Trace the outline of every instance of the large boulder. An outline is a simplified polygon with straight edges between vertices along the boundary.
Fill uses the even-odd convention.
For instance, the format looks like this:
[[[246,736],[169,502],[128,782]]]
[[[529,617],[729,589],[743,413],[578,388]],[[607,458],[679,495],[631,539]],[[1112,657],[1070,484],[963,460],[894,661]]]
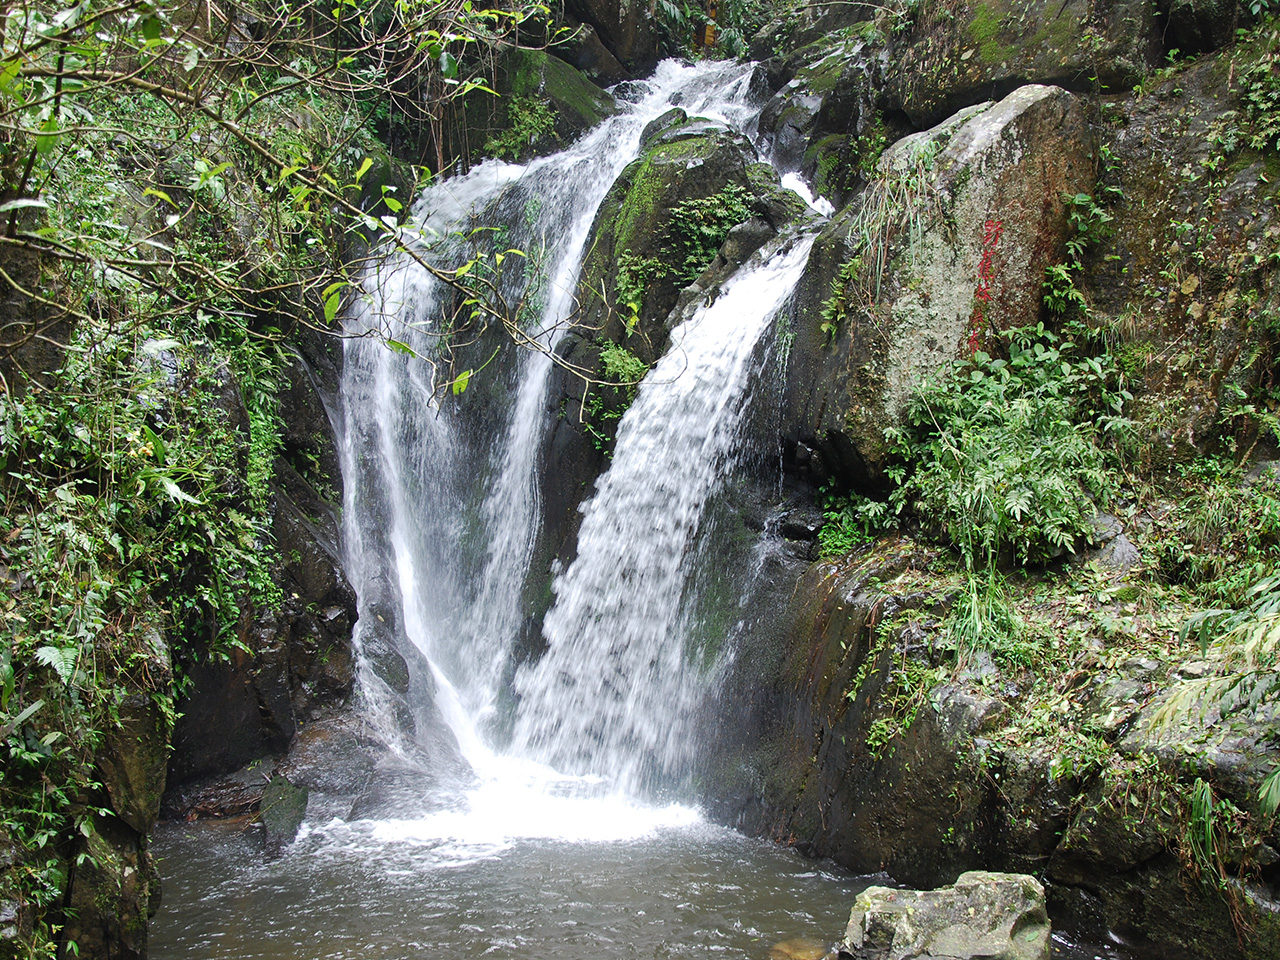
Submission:
[[[775,94],[760,118],[760,133],[770,142],[774,160],[785,169],[801,169],[818,193],[840,206],[866,179],[883,144],[935,124],[962,109],[1002,97],[1027,84],[1053,85],[1087,96],[1131,88],[1158,66],[1165,53],[1161,21],[1153,6],[1129,0],[1101,5],[1081,0],[1031,2],[947,0],[940,4],[916,5],[909,11],[848,5],[810,5],[768,23],[753,42],[753,54],[762,59],[772,55],[763,72]]]
[[[654,5],[643,0],[569,0],[565,7],[567,13],[595,30],[603,46],[635,77],[642,77],[651,72],[658,59],[657,38],[653,13]]]
[[[118,722],[108,726],[95,760],[112,807],[118,817],[139,834],[147,834],[157,821],[167,777],[169,720],[161,706],[159,690],[166,692],[173,680],[168,648],[161,633],[153,624],[146,623],[138,631],[147,683],[137,682],[137,678],[124,678],[127,691],[118,705]]]
[[[1026,875],[972,871],[962,874],[952,886],[932,891],[914,891],[875,886],[867,888],[856,900],[845,935],[838,947],[840,955],[862,960],[1050,960],[1050,927],[1045,905],[1044,887],[1033,877]]]
[[[480,90],[465,97],[462,122],[464,127],[456,142],[446,149],[446,156],[458,156],[470,161],[493,155],[517,162],[559,150],[615,111],[612,98],[569,64],[545,51],[513,48],[503,52],[495,70],[495,96]]]
[[[66,899],[66,923],[62,931],[63,942],[75,942],[80,957],[120,960],[146,960],[149,919],[159,906],[160,892],[159,877],[145,837],[114,817],[101,814],[86,822],[70,874]]]
[[[798,323],[789,367],[785,436],[820,451],[826,468],[855,482],[878,478],[886,458],[885,428],[898,422],[913,388],[967,352],[988,345],[991,332],[1034,323],[1040,318],[1046,268],[1060,261],[1070,227],[1064,196],[1088,190],[1092,185],[1091,138],[1079,100],[1061,88],[1033,85],[1020,88],[1000,102],[968,108],[934,129],[901,139],[880,158],[876,180],[832,220],[819,237],[798,292]]]

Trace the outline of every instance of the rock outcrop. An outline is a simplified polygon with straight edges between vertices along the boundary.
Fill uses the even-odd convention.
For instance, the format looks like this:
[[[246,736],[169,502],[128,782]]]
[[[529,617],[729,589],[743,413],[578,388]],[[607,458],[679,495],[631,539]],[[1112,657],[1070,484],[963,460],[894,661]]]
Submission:
[[[951,887],[930,891],[916,891],[873,886],[860,893],[853,907],[845,936],[837,946],[838,955],[856,960],[1050,960],[1050,929],[1043,886],[1032,876],[973,871],[962,874]]]
[[[300,723],[318,719],[345,703],[353,688],[355,666],[350,634],[357,617],[356,599],[340,564],[335,503],[340,502],[340,482],[333,436],[313,368],[299,356],[286,368],[288,413],[284,450],[277,463],[272,530],[282,565],[276,575],[284,599],[278,612],[265,613],[244,627],[243,648],[232,651],[226,659],[194,659],[182,665],[191,684],[177,705],[180,715],[173,732],[169,776],[174,785],[229,773],[258,758],[285,753]]]
[[[1089,188],[1092,179],[1091,138],[1079,100],[1059,87],[1023,86],[998,103],[973,105],[930,130],[903,138],[886,151],[877,163],[877,179],[823,229],[799,290],[797,333],[790,360],[785,432],[789,440],[817,449],[831,472],[866,483],[879,477],[886,456],[884,429],[898,422],[911,390],[961,356],[987,346],[994,332],[1034,323],[1041,317],[1045,269],[1061,260],[1069,226],[1065,197]]]

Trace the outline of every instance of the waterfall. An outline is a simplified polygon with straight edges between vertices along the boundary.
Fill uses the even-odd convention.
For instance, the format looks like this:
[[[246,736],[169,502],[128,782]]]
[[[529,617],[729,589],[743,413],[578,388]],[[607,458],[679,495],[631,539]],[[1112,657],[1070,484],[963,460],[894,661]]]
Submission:
[[[747,104],[750,68],[728,62],[690,67],[666,61],[649,81],[633,84],[620,112],[559,154],[516,165],[492,161],[429,187],[414,205],[408,229],[422,238],[417,255],[445,267],[455,266],[468,250],[467,236],[477,228],[501,228],[503,245],[523,249],[539,267],[540,285],[506,285],[509,299],[527,298],[538,308],[525,318],[525,332],[544,349],[517,352],[504,373],[496,365],[476,375],[468,392],[458,399],[441,390],[432,363],[440,316],[453,294],[410,257],[389,252],[364,277],[364,295],[348,317],[341,392],[343,412],[344,526],[348,570],[361,601],[356,643],[364,652],[361,687],[384,738],[410,753],[413,747],[400,734],[393,693],[373,663],[380,643],[409,644],[426,662],[414,682],[433,688],[432,700],[473,769],[491,762],[495,713],[522,618],[521,594],[539,527],[538,454],[545,427],[550,352],[575,307],[574,292],[584,246],[597,210],[618,173],[638,154],[640,134],[647,123],[677,102],[693,113],[741,125],[754,114]],[[417,356],[387,349],[388,338],[410,346]]]
[[[409,255],[389,253],[364,278],[364,296],[348,318],[342,394],[347,567],[360,597],[361,684],[371,716],[403,759],[440,773],[443,737],[474,775],[463,783],[467,805],[477,818],[498,803],[508,822],[575,835],[584,829],[584,812],[566,804],[604,795],[620,799],[675,782],[690,772],[693,715],[705,690],[712,659],[693,639],[692,557],[704,549],[704,509],[734,458],[739,418],[749,395],[751,357],[774,316],[789,296],[806,262],[809,238],[757,257],[724,286],[717,301],[698,309],[672,333],[672,348],[643,381],[631,409],[622,417],[613,461],[585,508],[576,559],[553,583],[553,602],[543,626],[546,654],[512,676],[513,654],[524,625],[524,593],[540,524],[539,455],[547,427],[551,354],[576,307],[573,293],[595,213],[621,169],[637,155],[644,125],[676,104],[744,130],[754,122],[749,66],[661,64],[652,79],[630,86],[620,112],[561,153],[518,165],[493,161],[429,187],[414,205],[409,229],[422,238],[418,256],[449,268],[467,256],[475,231],[502,230],[501,245],[523,249],[539,266],[536,282],[504,279],[504,294],[537,309],[524,313],[522,330],[541,350],[513,350],[500,340],[475,348],[477,357],[497,349],[504,361],[477,373],[462,397],[443,390],[432,362],[439,355],[434,340],[453,294]],[[408,655],[416,736],[404,734],[404,705],[378,668],[378,650],[392,644]],[[385,339],[407,344],[415,355],[389,349]],[[545,800],[555,796],[559,814],[547,813]],[[420,829],[449,831],[440,821]]]
[[[548,653],[516,679],[521,699],[515,744],[519,750],[562,770],[608,776],[625,792],[635,792],[687,771],[697,737],[690,725],[705,682],[706,665],[688,646],[686,583],[705,504],[715,490],[733,450],[742,407],[748,396],[750,361],[759,340],[800,279],[812,240],[806,237],[768,259],[756,258],[741,269],[710,305],[703,306],[673,332],[671,349],[645,379],[620,425],[613,461],[584,510],[576,560],[554,585],[555,601],[543,624]]]

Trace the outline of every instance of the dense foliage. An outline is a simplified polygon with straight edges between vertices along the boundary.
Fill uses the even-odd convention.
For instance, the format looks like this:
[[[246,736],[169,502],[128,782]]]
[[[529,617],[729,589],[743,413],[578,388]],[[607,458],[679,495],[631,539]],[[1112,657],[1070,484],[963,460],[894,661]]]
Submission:
[[[1008,358],[994,358],[981,351],[948,376],[924,384],[914,395],[906,411],[905,426],[890,433],[900,464],[890,473],[897,486],[890,500],[899,511],[907,508],[943,530],[971,569],[992,567],[1006,551],[1022,563],[1041,562],[1074,549],[1076,543],[1089,535],[1095,505],[1105,505],[1112,488],[1104,447],[1127,429],[1122,406],[1129,397],[1108,357],[1088,356],[1077,339],[1063,339],[1041,325],[1008,333]]]

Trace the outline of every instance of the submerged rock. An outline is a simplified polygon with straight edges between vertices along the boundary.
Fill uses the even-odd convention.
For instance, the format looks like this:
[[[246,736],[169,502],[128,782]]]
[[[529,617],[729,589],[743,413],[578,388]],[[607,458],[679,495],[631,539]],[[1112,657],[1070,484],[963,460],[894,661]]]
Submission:
[[[305,817],[310,791],[304,786],[295,786],[283,776],[277,775],[268,782],[263,791],[260,819],[263,826],[268,850],[275,853],[293,841]]]
[[[770,960],[821,960],[828,955],[828,947],[819,942],[808,938],[801,937],[780,941],[772,946],[769,954]]]
[[[877,887],[869,887],[856,900],[845,935],[838,947],[839,955],[857,960],[1050,960],[1050,929],[1042,884],[1028,875],[972,871],[962,874],[953,886],[927,892]]]

